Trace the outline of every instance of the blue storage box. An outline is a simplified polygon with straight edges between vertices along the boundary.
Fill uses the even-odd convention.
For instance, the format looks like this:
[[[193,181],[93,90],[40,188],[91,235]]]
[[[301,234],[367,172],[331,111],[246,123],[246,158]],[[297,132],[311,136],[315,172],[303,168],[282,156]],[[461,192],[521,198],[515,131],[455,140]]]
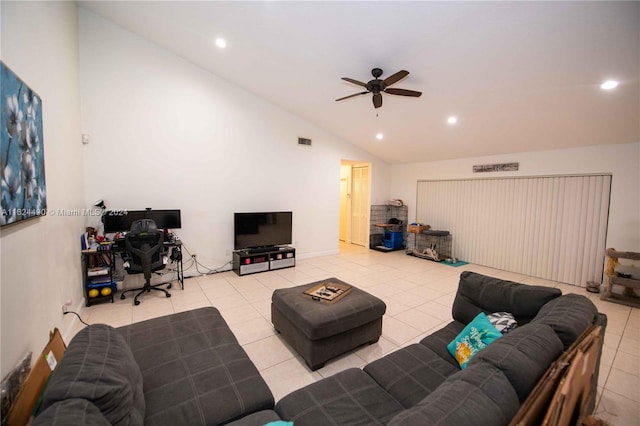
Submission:
[[[391,231],[385,230],[383,241],[384,246],[390,249],[399,249],[403,247],[403,233],[400,231]]]

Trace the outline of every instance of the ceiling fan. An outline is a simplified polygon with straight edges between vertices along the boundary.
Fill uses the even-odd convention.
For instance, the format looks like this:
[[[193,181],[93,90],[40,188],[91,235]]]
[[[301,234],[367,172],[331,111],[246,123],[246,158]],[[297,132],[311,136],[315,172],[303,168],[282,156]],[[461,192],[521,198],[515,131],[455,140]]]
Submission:
[[[383,70],[379,68],[374,68],[371,72],[374,78],[374,79],[366,83],[361,82],[350,78],[344,77],[341,79],[366,88],[368,90],[337,99],[336,102],[357,96],[372,93],[373,95],[373,104],[376,109],[382,107],[382,92],[395,95],[415,97],[420,97],[422,93],[417,91],[395,88],[389,88],[388,86],[392,85],[409,75],[408,71],[402,70],[382,80],[378,78],[383,74]]]

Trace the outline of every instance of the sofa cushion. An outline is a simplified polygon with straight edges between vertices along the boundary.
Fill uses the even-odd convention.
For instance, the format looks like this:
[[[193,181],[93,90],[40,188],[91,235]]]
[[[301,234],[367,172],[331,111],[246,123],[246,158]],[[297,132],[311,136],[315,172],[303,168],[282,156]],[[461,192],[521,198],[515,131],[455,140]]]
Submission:
[[[502,337],[502,335],[489,320],[485,314],[481,312],[448,344],[447,349],[460,365],[462,369],[466,368],[469,361],[480,351],[496,340]]]
[[[31,426],[63,426],[72,425],[95,426],[111,426],[109,422],[95,405],[85,399],[72,398],[60,401],[51,405],[45,410],[37,416]]]
[[[526,285],[486,276],[469,271],[465,271],[461,275],[458,289],[452,309],[453,318],[458,321],[467,324],[480,312],[490,313],[503,311],[512,313],[519,325],[526,324],[534,318],[542,306],[561,295],[561,291],[555,288]]]
[[[219,424],[235,420],[250,413],[273,408],[273,396],[256,368],[240,345],[217,309],[207,307],[161,317],[122,327],[118,329],[129,344],[142,372],[147,411],[144,424],[163,424],[167,425],[186,424]]]
[[[420,344],[413,344],[383,357],[367,365],[363,370],[406,408],[411,407],[437,388],[449,376],[460,370],[455,367],[425,346]]]
[[[585,296],[574,294],[568,294],[551,301],[541,308],[538,314],[531,322],[536,323],[549,325],[556,333],[563,343],[566,350],[595,320],[597,312],[595,305]]]
[[[515,390],[521,402],[525,400],[533,388],[549,366],[561,353],[563,349],[562,343],[553,330],[548,326],[540,324],[528,324],[515,330],[496,341],[480,352],[471,360],[470,365],[478,364],[491,365],[501,370],[505,375]]]
[[[351,368],[306,386],[287,395],[276,404],[275,410],[282,419],[292,421],[298,426],[327,424],[336,425],[384,425],[395,415],[404,409],[402,405],[383,389],[365,372],[356,368]]]
[[[83,329],[72,339],[64,355],[53,372],[43,395],[41,410],[45,410],[57,402],[72,398],[84,399],[94,404],[111,425],[134,425],[143,423],[145,412],[145,402],[143,394],[143,385],[141,373],[128,346],[120,334],[110,326],[102,324],[94,324]]]
[[[493,366],[485,365],[471,365],[467,368],[453,375],[433,392],[413,407],[397,415],[389,422],[389,426],[410,425],[421,426],[438,425],[457,426],[480,425],[489,425],[494,426],[507,425],[516,413],[520,405],[517,395],[504,374]]]
[[[457,321],[453,321],[437,331],[427,336],[419,342],[421,344],[427,347],[437,354],[443,359],[458,369],[461,369],[455,358],[448,352],[447,345],[464,329],[465,325]]]

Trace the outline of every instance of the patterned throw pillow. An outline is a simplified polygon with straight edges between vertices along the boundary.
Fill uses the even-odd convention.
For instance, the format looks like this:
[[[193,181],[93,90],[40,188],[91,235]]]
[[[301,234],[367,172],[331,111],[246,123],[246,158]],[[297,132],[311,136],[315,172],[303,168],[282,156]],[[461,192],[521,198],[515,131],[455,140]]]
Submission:
[[[471,321],[447,347],[452,356],[457,360],[462,369],[466,368],[467,364],[476,353],[487,346],[492,342],[503,336],[491,323],[485,314],[482,312]]]
[[[513,329],[517,327],[517,322],[512,314],[507,312],[496,312],[488,315],[487,316],[489,320],[502,334],[506,334],[513,330]]]

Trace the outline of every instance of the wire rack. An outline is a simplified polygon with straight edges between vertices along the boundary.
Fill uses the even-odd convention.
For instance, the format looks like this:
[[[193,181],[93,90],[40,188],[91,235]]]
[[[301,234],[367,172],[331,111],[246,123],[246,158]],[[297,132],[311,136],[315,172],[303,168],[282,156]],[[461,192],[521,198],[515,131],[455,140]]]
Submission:
[[[406,205],[401,206],[381,205],[372,205],[370,212],[370,248],[373,249],[383,244],[384,233],[385,229],[396,232],[400,231],[403,232],[403,236],[406,237],[406,226],[408,218],[408,209]],[[401,223],[397,224],[389,224],[389,219],[396,219]],[[383,227],[378,225],[392,225]]]

